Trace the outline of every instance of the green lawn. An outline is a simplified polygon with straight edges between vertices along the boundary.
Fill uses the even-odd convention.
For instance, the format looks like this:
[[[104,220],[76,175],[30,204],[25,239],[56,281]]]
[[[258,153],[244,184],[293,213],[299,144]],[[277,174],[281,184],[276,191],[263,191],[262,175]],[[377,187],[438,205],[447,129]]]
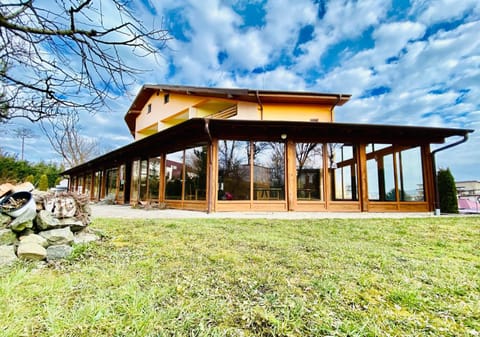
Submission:
[[[302,336],[480,336],[480,217],[433,217],[417,219],[259,220],[214,219],[210,220],[123,220],[97,219],[91,226],[105,234],[103,241],[75,247],[73,259],[41,268],[32,263],[21,262],[0,269],[0,336]]]

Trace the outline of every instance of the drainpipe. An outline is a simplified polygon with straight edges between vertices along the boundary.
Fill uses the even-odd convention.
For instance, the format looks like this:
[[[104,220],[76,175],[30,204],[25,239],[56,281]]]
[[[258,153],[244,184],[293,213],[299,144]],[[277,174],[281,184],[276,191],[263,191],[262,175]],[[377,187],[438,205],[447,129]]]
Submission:
[[[330,122],[331,122],[335,121],[333,119],[333,111],[336,106],[340,101],[342,97],[342,94],[338,94],[337,100],[332,106],[330,109]]]
[[[205,131],[207,135],[209,140],[208,167],[209,186],[207,188],[209,192],[209,194],[207,200],[207,212],[208,214],[212,212],[212,202],[213,198],[212,187],[212,166],[213,168],[212,161],[213,148],[212,145],[212,138],[209,127],[209,120],[210,119],[206,118],[204,119],[205,123]]]
[[[257,101],[260,107],[260,120],[263,120],[263,105],[260,99],[259,92],[260,91],[256,90],[256,95]]]
[[[438,184],[438,178],[437,174],[436,165],[435,154],[439,152],[447,149],[461,144],[467,141],[468,139],[468,133],[463,134],[463,139],[460,140],[445,146],[437,149],[431,152],[432,158],[433,173],[434,177],[435,199],[434,203],[435,211],[434,215],[439,216],[440,214],[440,203],[439,199],[440,199]]]

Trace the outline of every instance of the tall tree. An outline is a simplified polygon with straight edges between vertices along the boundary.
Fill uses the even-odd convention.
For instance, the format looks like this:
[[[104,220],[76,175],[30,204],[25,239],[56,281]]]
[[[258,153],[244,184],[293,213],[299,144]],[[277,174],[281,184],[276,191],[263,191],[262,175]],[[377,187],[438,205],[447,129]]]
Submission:
[[[0,92],[0,121],[5,121],[20,117],[35,121],[48,117],[75,113],[81,111],[95,112],[104,107],[110,95],[122,95],[138,73],[145,69],[140,69],[131,64],[132,56],[143,57],[155,57],[164,46],[169,37],[167,31],[161,28],[149,28],[144,24],[140,13],[144,12],[142,6],[142,1],[131,2],[126,0],[55,0],[49,1],[21,0],[13,0],[0,2],[0,81],[2,85]]]

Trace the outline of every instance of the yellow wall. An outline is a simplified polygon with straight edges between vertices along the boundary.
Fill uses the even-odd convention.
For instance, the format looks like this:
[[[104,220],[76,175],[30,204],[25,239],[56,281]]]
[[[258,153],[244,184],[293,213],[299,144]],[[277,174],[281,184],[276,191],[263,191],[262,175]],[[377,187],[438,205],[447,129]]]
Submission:
[[[136,120],[136,133],[157,123],[159,131],[164,128],[162,123],[160,121],[179,112],[187,109],[192,106],[201,102],[205,98],[185,95],[170,94],[169,102],[165,104],[164,101],[164,93],[159,93],[158,97],[156,94],[152,95],[143,108],[141,113]],[[151,104],[151,112],[147,114],[148,105]]]
[[[298,121],[310,121],[317,118],[319,122],[332,122],[333,117],[330,111],[330,106],[303,105],[281,104],[265,104],[263,107],[263,119],[266,120]]]
[[[171,93],[168,103],[164,103],[164,97],[165,93],[153,94],[143,108],[136,121],[136,126],[135,139],[137,140],[182,122],[190,118],[199,117],[204,117],[221,110],[223,108],[235,103],[235,100],[225,100],[213,98],[197,97],[189,95],[182,95]],[[320,122],[332,122],[333,116],[330,110],[330,106],[283,104],[276,104],[268,103],[263,105],[263,120],[302,121],[308,121],[317,120]],[[251,102],[237,102],[237,109],[238,112],[236,116],[231,117],[231,119],[244,120],[258,120],[262,119],[262,115],[260,107],[257,103]],[[148,105],[151,104],[151,112],[147,113]]]

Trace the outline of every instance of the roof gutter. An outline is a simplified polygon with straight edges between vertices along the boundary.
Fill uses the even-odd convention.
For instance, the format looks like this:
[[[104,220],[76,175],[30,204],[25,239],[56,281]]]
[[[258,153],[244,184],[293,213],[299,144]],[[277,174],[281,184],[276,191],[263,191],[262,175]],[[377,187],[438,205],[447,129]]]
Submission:
[[[440,205],[440,197],[438,185],[438,178],[436,166],[435,154],[444,150],[448,149],[466,142],[468,139],[468,132],[467,132],[463,135],[463,139],[439,148],[431,152],[432,158],[433,175],[434,175],[435,200],[434,203],[435,213],[433,214],[437,215],[437,216],[441,214]]]
[[[333,111],[337,104],[341,101],[342,97],[342,94],[338,94],[337,99],[337,101],[331,106],[330,111],[330,121],[332,122],[334,121],[333,116]]]
[[[263,120],[263,105],[260,99],[259,92],[259,90],[256,90],[255,92],[258,104],[259,104],[260,108],[260,120]]]

